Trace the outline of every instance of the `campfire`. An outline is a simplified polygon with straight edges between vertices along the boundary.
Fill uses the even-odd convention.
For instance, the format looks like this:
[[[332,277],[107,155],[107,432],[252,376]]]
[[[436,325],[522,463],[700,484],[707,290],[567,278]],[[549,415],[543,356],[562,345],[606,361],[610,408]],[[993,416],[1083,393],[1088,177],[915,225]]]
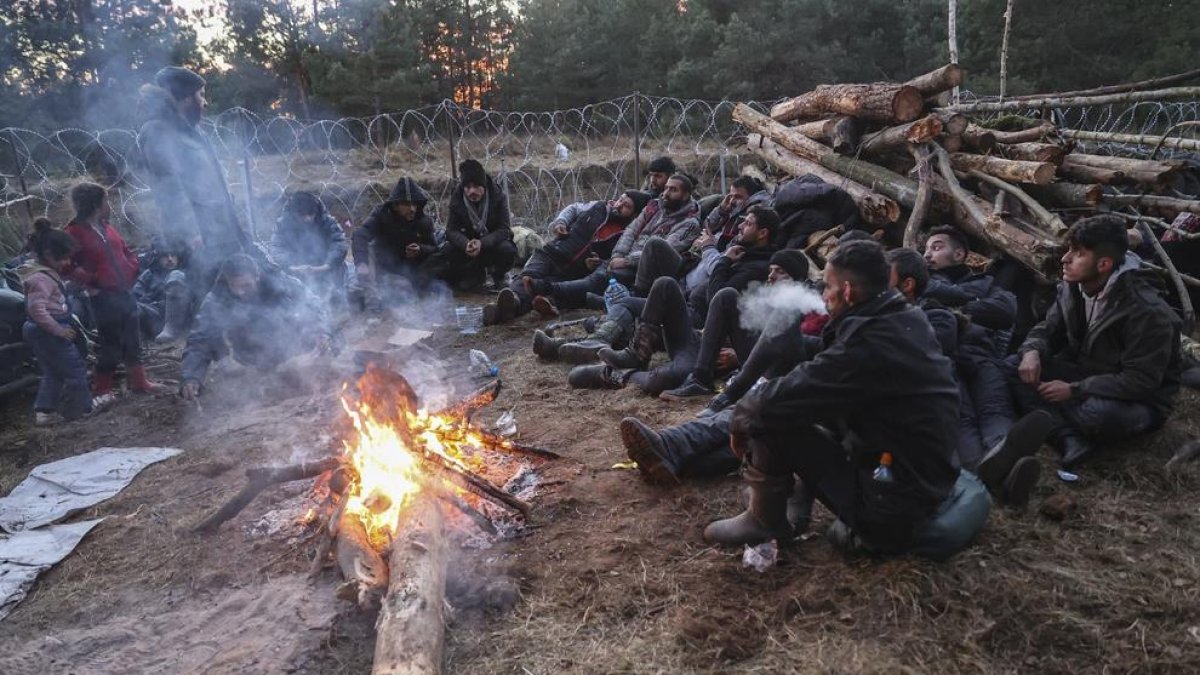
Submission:
[[[338,597],[355,603],[362,609],[379,611],[375,672],[440,672],[446,558],[449,553],[442,505],[450,505],[486,534],[497,535],[496,521],[502,513],[519,523],[529,516],[529,503],[490,482],[486,475],[511,464],[511,459],[546,460],[558,458],[557,453],[511,441],[475,426],[470,420],[474,412],[494,401],[501,388],[497,380],[446,409],[431,411],[423,408],[409,383],[400,374],[371,364],[356,383],[342,387],[341,402],[346,421],[341,450],[336,456],[295,466],[247,469],[247,486],[194,529],[210,533],[245,508],[264,488],[275,483],[317,477],[316,489],[322,494],[323,510],[317,515],[321,530],[318,548],[310,569],[310,579],[321,577],[332,552],[344,581],[337,589]]]

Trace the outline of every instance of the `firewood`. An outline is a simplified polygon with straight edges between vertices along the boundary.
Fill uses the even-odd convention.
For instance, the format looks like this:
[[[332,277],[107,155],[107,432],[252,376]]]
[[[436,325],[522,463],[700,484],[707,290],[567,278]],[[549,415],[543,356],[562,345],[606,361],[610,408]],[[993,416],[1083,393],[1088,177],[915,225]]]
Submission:
[[[497,397],[502,389],[502,383],[500,379],[495,379],[467,396],[460,401],[442,410],[438,411],[438,415],[459,419],[469,419],[475,412],[492,403]]]
[[[1074,164],[1079,164],[1118,171],[1127,178],[1139,182],[1163,184],[1169,182],[1184,165],[1182,162],[1146,160],[1133,158],[1088,154],[1075,152],[1068,155],[1069,160]]]
[[[338,567],[347,583],[347,589],[353,589],[353,599],[360,608],[367,610],[378,606],[382,594],[388,583],[389,569],[387,564],[379,553],[372,545],[364,526],[358,516],[342,510],[335,538],[335,554]]]
[[[862,120],[886,124],[892,124],[915,120],[925,108],[921,91],[914,87],[889,83],[871,84],[852,84],[820,85],[813,91],[777,104],[771,110],[771,117],[781,122],[803,119],[814,119],[830,113],[838,113],[855,117]]]
[[[1167,270],[1168,274],[1174,285],[1182,309],[1182,331],[1184,335],[1190,335],[1195,327],[1195,316],[1190,296],[1176,266],[1147,222],[1139,220],[1136,224],[1143,236],[1143,240],[1150,242],[1157,255]]]
[[[954,113],[949,113],[942,111],[934,111],[932,114],[938,118],[942,123],[943,133],[950,135],[960,135],[966,131],[970,123],[969,119],[965,115]]]
[[[936,116],[930,115],[913,122],[886,128],[880,131],[863,136],[859,149],[863,154],[872,155],[878,155],[904,149],[908,144],[916,145],[930,141],[938,137],[943,131],[943,122]]]
[[[446,571],[449,549],[444,531],[443,518],[436,499],[426,495],[417,497],[406,511],[398,528],[399,533],[391,544],[388,561],[392,571],[376,622],[376,638],[372,671],[373,675],[434,674],[442,673],[444,662],[445,599]]]
[[[1121,171],[1084,164],[1075,160],[1072,153],[1065,156],[1057,171],[1060,176],[1069,180],[1082,183],[1095,183],[1106,185],[1125,181],[1127,176]]]
[[[820,165],[791,153],[773,141],[764,138],[759,134],[751,134],[748,140],[748,149],[769,163],[792,176],[811,174],[815,175],[831,185],[835,185],[847,192],[855,202],[864,221],[874,225],[887,225],[900,219],[901,211],[900,206],[893,200],[885,196]]]
[[[1061,238],[1066,232],[1068,228],[1059,217],[1049,211],[1021,189],[1002,180],[977,170],[970,170],[970,175],[1003,191],[1013,196],[1024,205],[1033,216],[1037,219],[1038,223],[1052,235]]]
[[[927,216],[932,198],[932,169],[931,164],[932,152],[927,143],[909,148],[916,163],[916,173],[918,181],[918,189],[916,201],[910,212],[910,217],[906,225],[903,236],[903,246],[910,248],[917,248],[919,231]]]
[[[192,532],[203,533],[211,533],[216,531],[220,525],[236,516],[248,505],[269,485],[311,478],[336,468],[341,463],[338,458],[333,457],[289,466],[251,468],[246,470],[247,484],[217,510],[194,527]]]
[[[940,140],[940,145],[948,152],[954,153],[962,151],[965,145],[961,134],[945,134]]]
[[[1049,201],[1061,207],[1082,208],[1093,207],[1099,203],[1103,192],[1103,186],[1099,184],[1083,184],[1064,182],[1057,182],[1043,186],[1028,186],[1028,191],[1033,195],[1041,199]]]
[[[978,126],[970,123],[962,135],[964,146],[973,152],[986,154],[992,152],[996,144],[996,138],[994,133],[990,130]]]
[[[954,88],[961,85],[965,78],[965,71],[957,64],[952,63],[909,80],[905,85],[916,88],[923,96],[929,97]]]
[[[1062,136],[1069,139],[1107,143],[1116,143],[1149,146],[1161,145],[1163,147],[1182,150],[1200,151],[1200,139],[1169,138],[1153,135],[1129,134],[1067,130],[1062,130]]]
[[[1045,122],[1037,126],[1027,129],[1016,131],[989,130],[993,135],[996,141],[1003,144],[1015,144],[1035,142],[1040,142],[1059,133],[1057,128],[1053,123]]]
[[[503,490],[493,485],[483,478],[469,471],[453,466],[438,454],[430,452],[421,452],[422,466],[454,484],[475,494],[519,513],[527,518],[531,510],[531,505],[509,494]]]
[[[1044,185],[1053,181],[1057,169],[1052,163],[1009,160],[996,157],[964,153],[955,153],[950,156],[951,164],[955,170],[965,173],[975,170],[1010,182],[1029,183]]]
[[[1039,162],[1049,162],[1055,165],[1061,165],[1067,153],[1067,149],[1059,145],[1046,143],[1030,142],[1007,144],[1001,143],[998,147],[1000,152],[1006,159]]]
[[[1105,194],[1100,198],[1103,203],[1118,206],[1149,207],[1175,213],[1186,212],[1200,214],[1200,201],[1189,200],[1157,195],[1127,195]]]
[[[1031,99],[998,101],[982,101],[973,103],[947,106],[944,110],[963,113],[986,113],[1019,111],[1033,109],[1053,109],[1084,106],[1095,106],[1118,103],[1127,103],[1200,98],[1200,87],[1175,87],[1146,91],[1123,92],[1092,96],[1049,96]]]
[[[836,153],[847,155],[852,154],[857,147],[861,124],[852,117],[840,115],[838,116],[797,125],[793,128],[801,134],[830,146]]]

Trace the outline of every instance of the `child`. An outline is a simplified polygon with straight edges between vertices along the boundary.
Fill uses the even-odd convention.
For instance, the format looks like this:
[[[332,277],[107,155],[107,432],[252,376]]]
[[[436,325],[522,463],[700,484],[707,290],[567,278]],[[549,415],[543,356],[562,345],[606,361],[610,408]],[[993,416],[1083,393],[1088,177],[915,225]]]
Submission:
[[[149,393],[165,391],[165,387],[148,380],[141,359],[141,341],[137,303],[132,292],[139,268],[138,260],[117,231],[108,221],[110,211],[105,190],[102,186],[86,182],[75,186],[70,193],[76,214],[65,230],[79,245],[72,258],[71,279],[82,285],[90,299],[99,337],[95,378],[95,394],[100,396],[112,393],[114,374],[119,364],[125,363],[129,389],[136,393]]]
[[[32,258],[18,269],[24,288],[28,318],[23,327],[23,338],[30,346],[39,364],[42,375],[35,401],[35,423],[39,426],[53,424],[61,420],[71,420],[91,413],[95,407],[108,402],[108,398],[93,400],[88,392],[87,369],[83,357],[75,343],[77,333],[71,326],[71,316],[66,303],[66,295],[61,275],[76,247],[75,241],[63,231],[54,229],[48,220],[39,219],[29,240]]]

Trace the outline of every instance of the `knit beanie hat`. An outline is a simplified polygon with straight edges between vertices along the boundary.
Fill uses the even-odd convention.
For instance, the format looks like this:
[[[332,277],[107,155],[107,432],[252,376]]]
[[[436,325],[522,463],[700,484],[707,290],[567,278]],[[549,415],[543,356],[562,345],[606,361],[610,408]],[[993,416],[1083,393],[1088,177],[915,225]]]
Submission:
[[[467,159],[459,164],[460,183],[464,186],[473,184],[486,187],[487,183],[487,175],[483,167],[477,160],[471,159]]]
[[[159,70],[155,77],[155,82],[159,87],[168,91],[174,99],[181,99],[191,96],[207,84],[205,79],[189,69],[175,66],[168,66]]]
[[[801,251],[793,249],[782,249],[773,254],[768,263],[779,266],[791,276],[793,280],[802,281],[808,278],[809,263],[807,258]]]
[[[634,217],[640,214],[652,197],[649,193],[638,190],[627,190],[623,195],[630,198],[634,205]]]

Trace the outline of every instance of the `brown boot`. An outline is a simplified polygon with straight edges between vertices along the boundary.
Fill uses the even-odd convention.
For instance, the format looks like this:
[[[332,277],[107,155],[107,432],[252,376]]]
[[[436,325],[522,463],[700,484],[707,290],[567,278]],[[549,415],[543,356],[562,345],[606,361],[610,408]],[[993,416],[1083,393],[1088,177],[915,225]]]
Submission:
[[[616,368],[625,369],[646,370],[653,355],[662,343],[661,334],[662,330],[660,325],[638,320],[634,333],[627,347],[620,351],[610,348],[600,349],[597,356],[604,362]]]
[[[626,329],[620,322],[607,319],[599,324],[593,334],[587,339],[581,341],[564,343],[558,350],[558,356],[561,360],[575,364],[582,364],[595,363],[597,359],[597,354],[602,348],[610,347],[621,338]]]
[[[552,337],[545,332],[539,329],[534,331],[533,344],[533,352],[540,357],[549,360],[555,360],[558,356],[558,349],[569,341],[565,338],[558,338]]]
[[[793,533],[786,516],[788,498],[793,486],[792,476],[768,476],[752,466],[746,466],[742,474],[750,490],[749,508],[740,515],[711,523],[704,530],[705,542],[726,546],[756,545],[774,539],[785,541],[791,540]]]

